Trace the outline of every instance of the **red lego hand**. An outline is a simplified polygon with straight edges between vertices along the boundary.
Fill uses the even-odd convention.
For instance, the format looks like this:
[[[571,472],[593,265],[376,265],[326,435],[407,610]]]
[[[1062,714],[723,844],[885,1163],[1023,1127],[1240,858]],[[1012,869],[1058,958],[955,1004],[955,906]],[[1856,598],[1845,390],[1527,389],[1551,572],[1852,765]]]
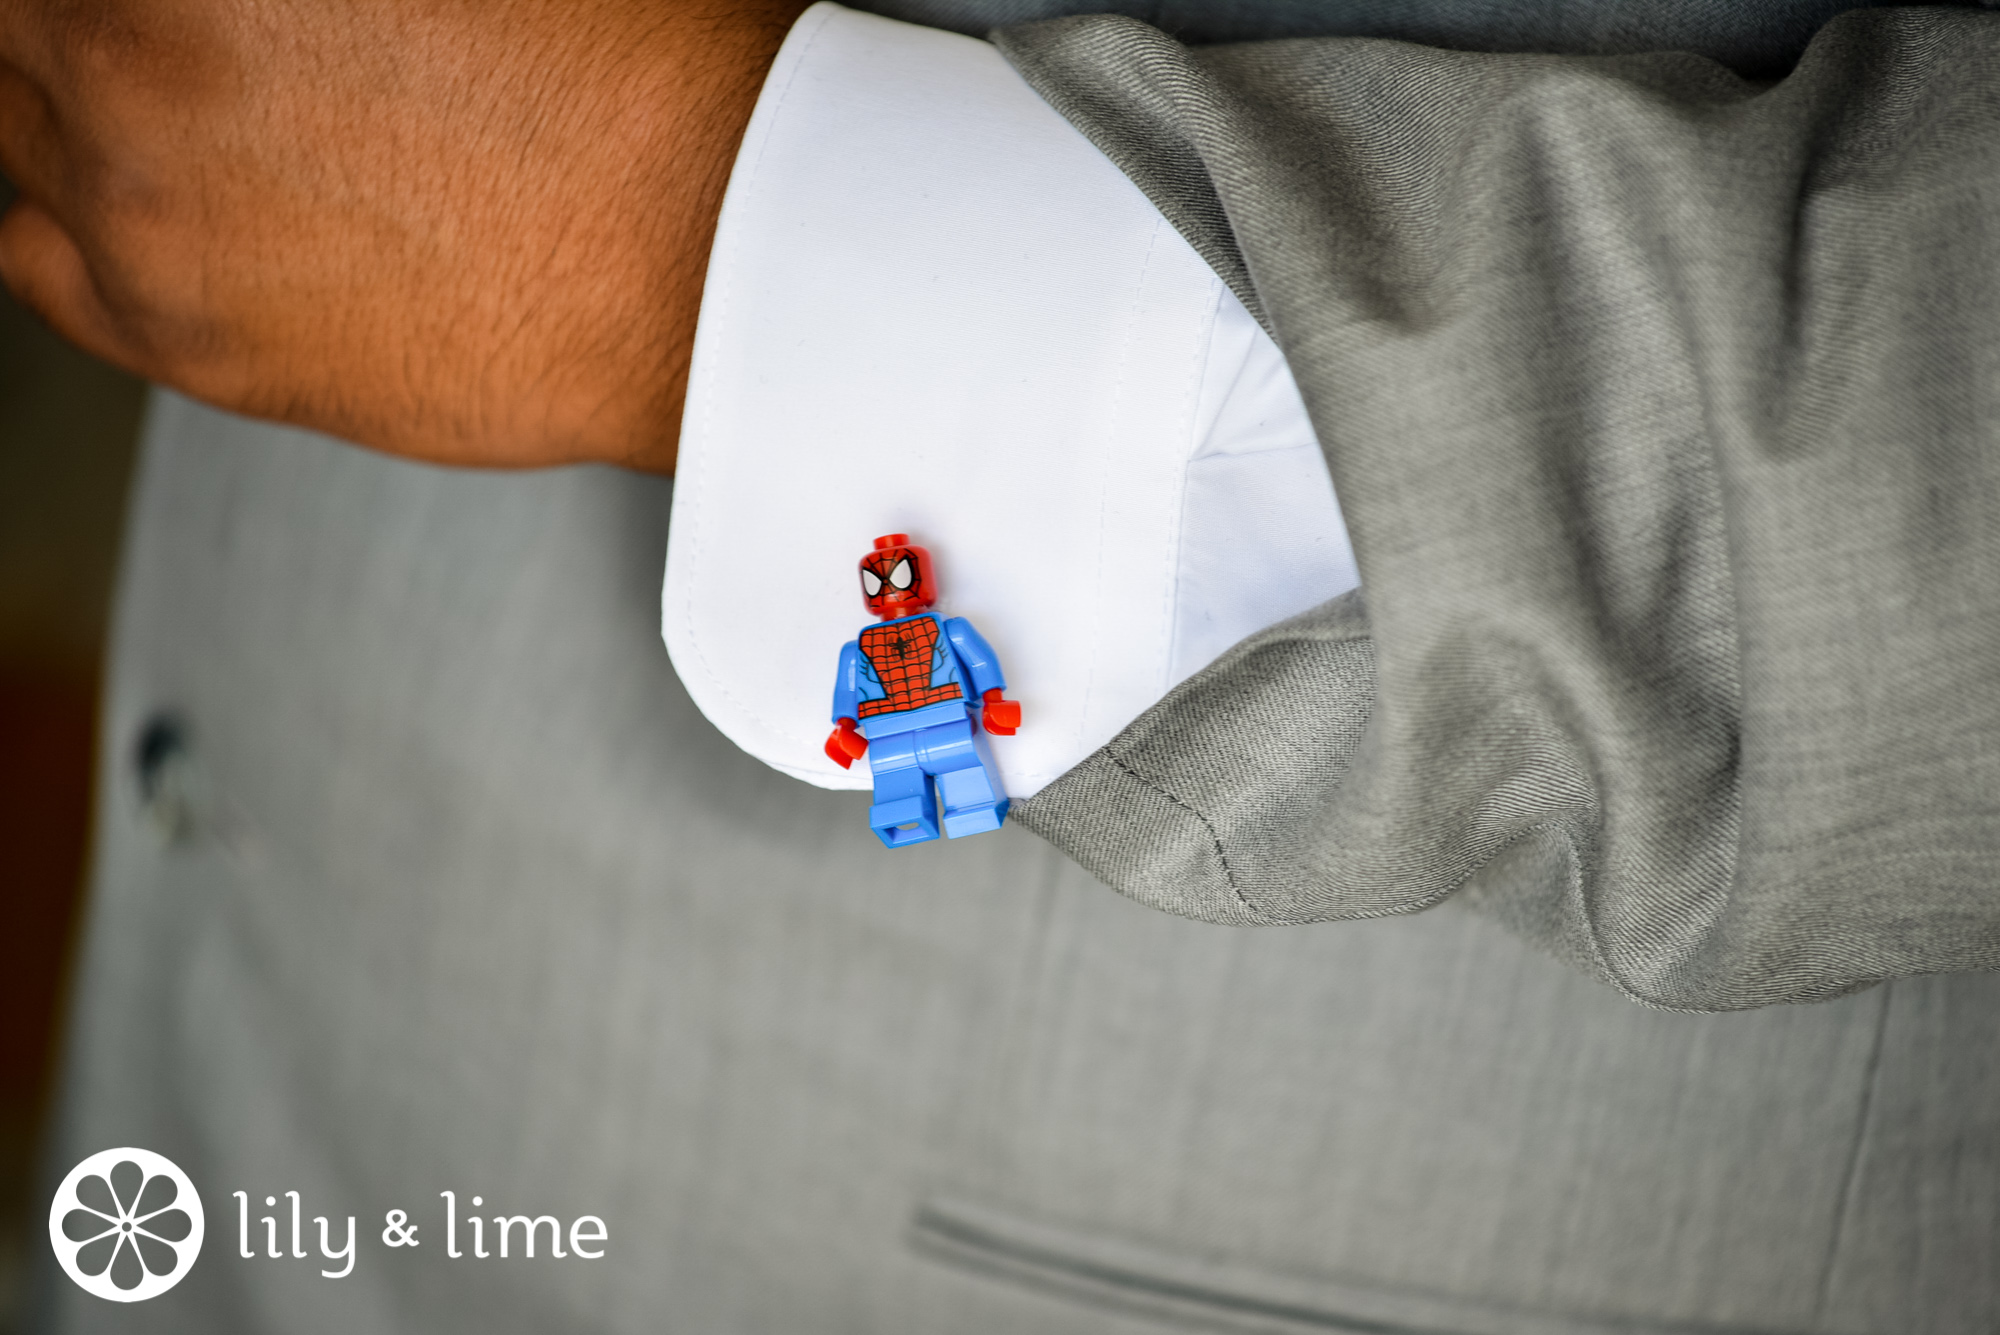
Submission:
[[[999,687],[984,691],[983,699],[982,722],[988,732],[997,735],[1013,735],[1021,725],[1021,707],[1018,702],[1005,700]]]
[[[850,768],[854,760],[865,754],[869,743],[857,730],[856,720],[842,716],[825,743],[825,754],[843,769]]]

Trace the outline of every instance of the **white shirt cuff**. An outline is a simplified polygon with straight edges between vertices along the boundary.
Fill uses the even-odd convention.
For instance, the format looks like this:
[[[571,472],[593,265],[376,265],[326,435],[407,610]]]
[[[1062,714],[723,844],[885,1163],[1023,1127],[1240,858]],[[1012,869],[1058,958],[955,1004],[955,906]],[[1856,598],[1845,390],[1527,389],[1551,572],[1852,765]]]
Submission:
[[[1030,796],[1105,742],[1180,680],[1250,633],[1356,586],[1355,564],[1325,466],[1283,356],[1204,262],[1111,163],[1028,88],[989,43],[818,4],[801,17],[778,56],[740,150],[712,249],[682,435],[663,602],[663,635],[678,672],[703,714],[744,750],[787,773],[830,788],[867,788],[867,765],[843,771],[823,755],[837,654],[866,622],[855,566],[875,535],[902,531],[934,552],[945,614],[970,617],[996,650],[1026,718],[1019,735],[994,739],[993,753],[1010,796]]]

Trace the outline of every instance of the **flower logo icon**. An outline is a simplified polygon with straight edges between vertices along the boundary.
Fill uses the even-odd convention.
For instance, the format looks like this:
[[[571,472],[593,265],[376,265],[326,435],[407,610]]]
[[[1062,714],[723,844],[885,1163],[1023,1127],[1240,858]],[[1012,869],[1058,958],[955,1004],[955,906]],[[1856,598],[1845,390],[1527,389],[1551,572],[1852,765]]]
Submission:
[[[204,1238],[204,1215],[199,1197],[187,1175],[161,1155],[140,1148],[117,1148],[93,1154],[70,1171],[55,1195],[49,1219],[50,1239],[59,1262],[71,1279],[87,1291],[112,1301],[133,1302],[152,1298],[176,1285],[191,1268]]]

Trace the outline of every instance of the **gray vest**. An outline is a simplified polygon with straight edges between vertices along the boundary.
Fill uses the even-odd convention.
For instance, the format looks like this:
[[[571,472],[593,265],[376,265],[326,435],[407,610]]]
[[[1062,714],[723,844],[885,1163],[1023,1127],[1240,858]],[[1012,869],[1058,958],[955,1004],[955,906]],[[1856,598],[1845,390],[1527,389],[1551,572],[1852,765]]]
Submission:
[[[44,1271],[42,1329],[176,1331],[1144,1331],[1153,1317],[1229,1329],[1482,1332],[1981,1331],[2000,1325],[2000,981],[1983,974],[1898,982],[1830,1003],[1701,1017],[1646,1010],[1456,907],[1376,922],[1248,930],[1185,921],[1119,898],[1022,830],[889,854],[865,830],[865,795],[812,790],[741,756],[689,706],[655,631],[670,483],[593,468],[505,476],[416,467],[161,398],[150,428],[128,546],[108,704],[96,874],[53,1168],[114,1144],[164,1152],[201,1186],[210,1215],[206,1253],[181,1288],[135,1309],[100,1302]],[[446,1257],[441,1191],[494,1214],[606,1219],[603,1260]],[[322,1279],[312,1216],[357,1217],[360,1254],[349,1278]],[[263,1257],[261,1216],[287,1223],[288,1189],[301,1191],[310,1259]],[[416,1250],[380,1243],[392,1207],[420,1225]],[[237,1189],[247,1193],[257,1260],[237,1256]]]

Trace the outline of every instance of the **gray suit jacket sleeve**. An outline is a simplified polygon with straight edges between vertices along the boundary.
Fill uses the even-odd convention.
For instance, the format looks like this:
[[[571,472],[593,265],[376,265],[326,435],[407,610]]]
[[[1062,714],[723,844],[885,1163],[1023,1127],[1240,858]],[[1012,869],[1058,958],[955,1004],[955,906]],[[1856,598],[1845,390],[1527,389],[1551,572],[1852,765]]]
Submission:
[[[1830,23],[1781,82],[1753,83],[1695,54],[1585,57],[1453,52],[1373,39],[1327,38],[1192,48],[1125,16],[1066,17],[995,34],[1027,79],[1133,177],[1264,321],[1292,362],[1346,510],[1367,591],[1256,636],[1178,690],[1017,815],[1118,889],[1166,910],[1224,923],[1287,924],[1412,912],[1456,896],[1645,1002],[1694,1011],[1822,999],[1902,975],[2000,967],[2000,22],[1978,10],[1857,10]]]

